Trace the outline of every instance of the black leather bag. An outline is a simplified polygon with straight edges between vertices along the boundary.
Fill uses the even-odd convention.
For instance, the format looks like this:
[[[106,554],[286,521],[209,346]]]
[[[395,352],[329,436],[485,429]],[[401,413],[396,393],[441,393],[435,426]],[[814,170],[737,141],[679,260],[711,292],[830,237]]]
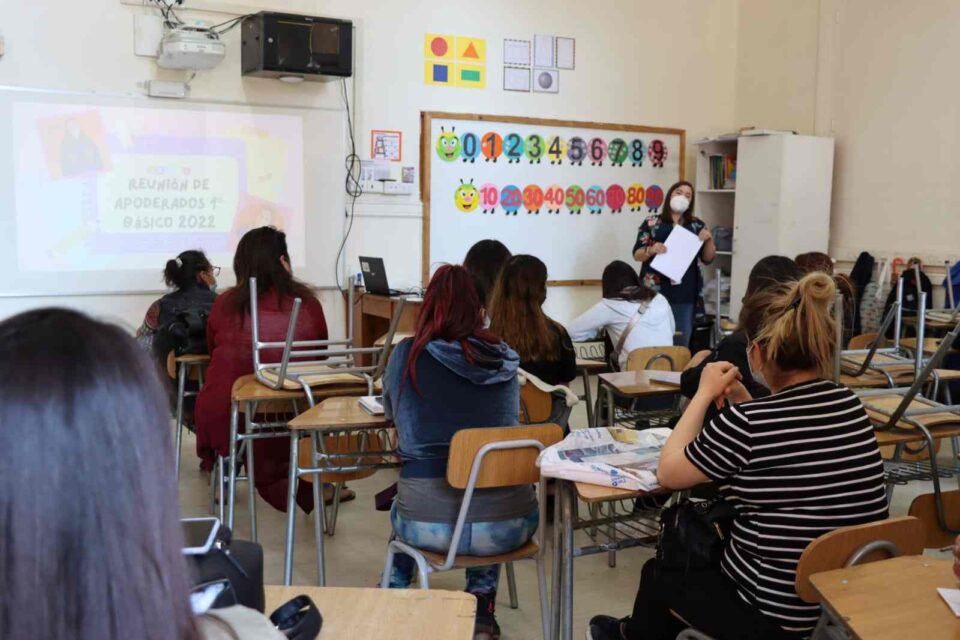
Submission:
[[[699,570],[719,566],[725,546],[730,537],[730,531],[736,512],[734,506],[717,496],[703,501],[685,501],[665,509],[661,515],[660,524],[660,533],[656,556],[658,563],[665,568],[684,570]]]
[[[264,613],[265,607],[265,600],[263,570],[263,549],[259,544],[247,541],[233,540],[231,530],[221,525],[213,549],[206,554],[187,556],[194,586],[224,580],[229,582],[232,602],[225,602],[223,606],[239,604]],[[222,605],[215,602],[214,609]]]

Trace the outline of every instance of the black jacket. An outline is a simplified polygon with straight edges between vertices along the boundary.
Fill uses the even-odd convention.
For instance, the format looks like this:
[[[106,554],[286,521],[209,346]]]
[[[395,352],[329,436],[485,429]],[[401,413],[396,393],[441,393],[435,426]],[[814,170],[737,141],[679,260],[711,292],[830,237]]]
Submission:
[[[681,375],[681,392],[684,397],[691,398],[695,395],[699,386],[701,373],[706,365],[713,362],[729,362],[738,367],[742,377],[742,382],[751,395],[755,398],[764,397],[770,395],[770,391],[765,387],[754,380],[750,373],[750,369],[747,358],[747,344],[746,337],[738,332],[724,338],[704,361],[697,366],[684,371]],[[709,421],[719,413],[715,405],[711,404],[708,409],[704,421]]]
[[[867,252],[861,252],[858,257],[850,273],[850,278],[854,286],[854,300],[852,334],[859,335],[862,333],[862,322],[860,309],[863,292],[872,279],[875,260],[872,255]]]

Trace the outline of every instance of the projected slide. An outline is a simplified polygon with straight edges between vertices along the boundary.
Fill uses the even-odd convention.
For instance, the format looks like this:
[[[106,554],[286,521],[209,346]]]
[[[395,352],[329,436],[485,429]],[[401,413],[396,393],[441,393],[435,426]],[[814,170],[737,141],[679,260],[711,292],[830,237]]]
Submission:
[[[12,116],[18,265],[20,271],[64,271],[157,270],[167,258],[187,248],[203,248],[217,265],[229,266],[237,241],[248,229],[269,224],[287,231],[295,263],[302,263],[304,238],[303,125],[301,117],[212,111],[69,105],[44,103],[13,103]]]

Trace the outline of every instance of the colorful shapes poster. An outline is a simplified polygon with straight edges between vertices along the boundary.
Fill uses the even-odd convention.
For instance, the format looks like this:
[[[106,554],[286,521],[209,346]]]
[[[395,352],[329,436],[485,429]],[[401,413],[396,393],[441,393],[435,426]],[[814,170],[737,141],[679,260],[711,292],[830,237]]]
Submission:
[[[427,33],[424,37],[423,51],[424,57],[424,83],[430,85],[456,86],[462,88],[482,89],[486,87],[486,40],[474,37]]]

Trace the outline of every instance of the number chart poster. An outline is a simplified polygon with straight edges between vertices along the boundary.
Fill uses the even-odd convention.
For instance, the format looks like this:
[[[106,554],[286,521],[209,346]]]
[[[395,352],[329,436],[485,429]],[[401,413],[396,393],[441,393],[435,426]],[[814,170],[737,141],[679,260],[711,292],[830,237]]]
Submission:
[[[519,118],[424,113],[424,143],[421,161],[430,196],[425,202],[423,275],[425,284],[433,270],[441,263],[460,263],[472,244],[487,237],[502,241],[513,254],[534,254],[547,264],[550,281],[577,284],[586,280],[599,280],[606,264],[618,258],[632,263],[632,250],[639,226],[646,217],[662,212],[665,191],[682,177],[684,130]]]

